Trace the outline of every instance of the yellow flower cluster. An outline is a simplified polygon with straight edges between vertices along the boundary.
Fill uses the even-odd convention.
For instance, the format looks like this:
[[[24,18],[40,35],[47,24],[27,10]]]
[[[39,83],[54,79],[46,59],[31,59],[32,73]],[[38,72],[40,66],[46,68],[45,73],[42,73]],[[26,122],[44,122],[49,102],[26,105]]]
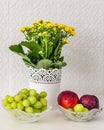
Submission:
[[[47,34],[47,32],[45,31],[41,33],[40,31],[39,36],[46,36]]]
[[[21,28],[20,27],[20,31],[24,33],[26,31],[34,32],[34,27],[32,26],[25,26]]]
[[[21,32],[26,32],[24,31],[29,30],[29,26],[25,26],[21,28],[20,29]]]
[[[72,27],[64,26],[64,28],[65,32],[69,33],[73,36],[75,36],[76,35],[74,27]]]
[[[63,39],[63,44],[69,44],[70,43],[69,40],[65,39]]]
[[[66,25],[62,24],[59,24],[58,27],[62,29],[64,29],[65,32],[70,33],[74,36],[76,35],[74,27],[70,27]]]
[[[53,23],[49,21],[45,22],[43,20],[39,20],[39,21],[33,23],[33,26],[25,26],[20,29],[20,31],[24,33],[26,31],[31,33],[37,31],[37,30],[41,30],[42,32],[46,31],[45,32],[49,29],[51,29],[51,31],[56,31],[60,30],[60,32],[63,31],[71,35],[71,36],[75,36],[76,35],[74,27],[70,27],[66,25],[62,24]]]

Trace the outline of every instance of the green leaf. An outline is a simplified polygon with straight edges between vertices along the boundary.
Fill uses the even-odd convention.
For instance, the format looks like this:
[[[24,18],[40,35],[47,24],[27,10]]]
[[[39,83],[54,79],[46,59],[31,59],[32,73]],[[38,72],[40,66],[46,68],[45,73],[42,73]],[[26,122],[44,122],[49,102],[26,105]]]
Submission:
[[[18,54],[24,54],[24,52],[22,47],[19,43],[18,45],[11,45],[9,48],[10,50]]]
[[[36,42],[29,42],[25,41],[27,42],[21,42],[21,45],[27,47],[29,49],[27,53],[28,57],[32,60],[30,61],[37,61],[38,58],[39,60],[39,53],[41,50],[41,46],[40,45],[35,43]]]
[[[34,67],[36,66],[32,63],[30,58],[25,54],[21,45],[19,44],[17,45],[11,45],[9,48],[10,50],[16,53],[22,57],[22,59],[25,63],[26,64],[30,66]]]
[[[52,67],[60,69],[61,68],[67,65],[66,62],[63,62],[59,61],[55,63],[52,63]]]
[[[47,59],[42,59],[44,60],[40,60],[37,64],[37,68],[40,69],[40,68],[49,69],[51,67],[52,61]]]
[[[34,51],[29,51],[28,54],[27,54],[30,59],[32,60],[36,59],[35,60],[39,59],[39,55],[37,51],[36,53],[35,49]]]
[[[41,50],[41,46],[38,44],[37,44],[34,42],[22,41],[24,42],[19,43],[22,45],[26,47],[32,51],[35,50],[37,52],[39,52]]]
[[[24,57],[26,58],[23,58],[24,63],[28,66],[31,66],[36,68],[36,66],[32,63],[28,57]]]

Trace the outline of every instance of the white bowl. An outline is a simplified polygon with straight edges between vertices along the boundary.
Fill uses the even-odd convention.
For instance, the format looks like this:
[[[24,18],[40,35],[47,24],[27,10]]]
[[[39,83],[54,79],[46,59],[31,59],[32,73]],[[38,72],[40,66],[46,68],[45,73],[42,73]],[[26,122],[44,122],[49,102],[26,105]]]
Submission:
[[[29,114],[21,110],[17,109],[7,110],[6,108],[7,112],[8,112],[17,119],[22,121],[25,122],[30,123],[38,121],[42,118],[47,115],[47,113],[51,110],[51,106],[49,106],[46,110],[40,113],[37,113]]]
[[[79,122],[84,121],[88,121],[96,117],[102,110],[102,108],[97,109],[93,109],[86,112],[76,112],[66,109],[59,105],[58,106],[59,110],[69,119],[73,120],[74,121],[81,121]]]

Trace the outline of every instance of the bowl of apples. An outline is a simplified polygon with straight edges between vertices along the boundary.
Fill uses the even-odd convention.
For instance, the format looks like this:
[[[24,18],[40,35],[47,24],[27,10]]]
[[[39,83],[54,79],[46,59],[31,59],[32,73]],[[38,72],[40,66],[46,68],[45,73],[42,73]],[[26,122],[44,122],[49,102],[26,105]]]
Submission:
[[[3,100],[2,103],[3,101],[3,107],[12,115],[16,118],[22,121],[30,123],[28,122],[34,122],[38,121],[43,117],[50,111],[51,107],[52,106],[48,106],[47,99],[46,100],[47,94],[45,91],[41,91],[39,94],[35,89],[30,89],[24,88],[22,89],[16,94],[12,96],[13,95],[6,95]]]
[[[68,90],[60,92],[57,98],[58,106],[59,110],[69,119],[74,121],[78,121],[82,122],[83,121],[87,121],[91,120],[97,116],[102,110],[102,107],[100,107],[99,100],[97,96],[88,94],[83,95],[79,98],[77,94],[75,92]]]

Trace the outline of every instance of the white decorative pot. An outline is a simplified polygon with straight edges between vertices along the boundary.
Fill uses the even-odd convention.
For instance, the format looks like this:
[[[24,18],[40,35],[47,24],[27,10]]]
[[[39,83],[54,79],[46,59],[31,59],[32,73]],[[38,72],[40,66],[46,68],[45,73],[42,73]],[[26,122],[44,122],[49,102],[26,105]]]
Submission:
[[[52,106],[53,108],[54,109],[55,109],[57,101],[57,97],[60,91],[61,74],[61,69],[52,69],[48,70],[44,69],[37,69],[30,67],[29,68],[29,84],[30,88],[34,88],[37,92],[45,91],[47,92],[47,96],[48,104]]]

